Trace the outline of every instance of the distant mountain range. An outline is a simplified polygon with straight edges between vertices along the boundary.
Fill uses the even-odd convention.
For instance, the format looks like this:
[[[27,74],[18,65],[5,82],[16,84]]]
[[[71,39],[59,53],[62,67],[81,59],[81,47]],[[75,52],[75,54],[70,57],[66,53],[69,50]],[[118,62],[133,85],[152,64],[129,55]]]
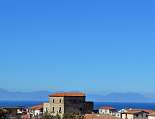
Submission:
[[[10,101],[8,100],[15,101],[13,100],[26,101],[35,101],[33,100],[39,101],[48,100],[48,95],[53,92],[45,91],[41,91],[27,92],[15,92],[9,91],[2,89],[0,89],[0,100],[4,100],[2,101],[6,100]]]
[[[152,98],[145,96],[142,94],[138,93],[134,93],[130,92],[131,93],[110,93],[106,95],[102,95],[88,94],[88,99],[94,100],[98,102],[155,102],[155,97],[152,96]]]
[[[115,92],[117,93],[110,93],[105,95],[103,94],[98,95],[96,94],[87,94],[87,100],[91,100],[97,102],[155,102],[155,97],[152,96],[151,98],[143,95],[139,93],[119,93]],[[48,99],[48,95],[54,92],[55,91],[42,91],[26,92],[17,92],[9,91],[2,89],[0,89],[0,101],[8,100],[9,101],[47,101]]]

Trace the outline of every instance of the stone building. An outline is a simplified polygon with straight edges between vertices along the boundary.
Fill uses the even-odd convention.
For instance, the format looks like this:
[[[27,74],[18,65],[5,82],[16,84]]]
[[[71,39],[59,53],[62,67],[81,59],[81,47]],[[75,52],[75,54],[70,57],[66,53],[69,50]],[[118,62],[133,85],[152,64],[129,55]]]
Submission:
[[[49,95],[49,109],[48,109],[50,114],[54,115],[58,115],[63,116],[64,114],[71,113],[78,113],[80,114],[91,113],[93,109],[93,103],[91,102],[86,102],[86,97],[84,93],[76,92],[64,92],[62,93],[56,93]]]

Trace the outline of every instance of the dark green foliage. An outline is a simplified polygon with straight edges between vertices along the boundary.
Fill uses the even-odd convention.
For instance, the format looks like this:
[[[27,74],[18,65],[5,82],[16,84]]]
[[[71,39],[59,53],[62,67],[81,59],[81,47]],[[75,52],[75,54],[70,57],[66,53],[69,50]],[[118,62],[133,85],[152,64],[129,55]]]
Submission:
[[[7,110],[3,109],[0,109],[0,119],[5,119],[6,118]]]
[[[43,117],[43,119],[61,119],[61,117],[59,115],[53,116],[49,114],[45,114]]]
[[[53,116],[49,114],[45,114],[43,118],[44,119],[84,119],[84,116],[80,114],[74,113],[68,113],[64,114],[63,118],[61,118],[58,114],[57,116]]]
[[[80,114],[76,113],[66,113],[65,115],[64,113],[63,119],[84,119],[84,116]]]

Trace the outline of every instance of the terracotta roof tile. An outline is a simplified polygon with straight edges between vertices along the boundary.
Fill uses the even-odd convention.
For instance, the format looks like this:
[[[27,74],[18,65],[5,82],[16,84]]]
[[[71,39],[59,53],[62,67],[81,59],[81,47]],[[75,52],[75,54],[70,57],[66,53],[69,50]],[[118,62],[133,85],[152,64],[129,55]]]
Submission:
[[[155,110],[142,109],[132,109],[135,110],[139,110],[144,111],[148,113],[152,113],[155,112]]]
[[[131,109],[133,110],[129,109],[131,110],[127,110],[123,113],[128,114],[137,114],[142,112],[147,113],[149,113],[143,110]]]
[[[106,115],[92,114],[86,114],[85,117],[85,119],[121,119],[113,116],[107,115]]]
[[[99,108],[100,109],[102,109],[111,110],[116,109],[110,106],[104,106]]]
[[[141,112],[144,111],[142,112],[150,113],[154,113],[155,111],[155,110],[142,109],[129,109],[126,111],[133,112],[131,111],[135,112],[133,111],[137,112],[135,111],[139,112],[137,111]]]
[[[78,96],[82,97],[80,96],[85,96],[85,94],[80,92],[64,92],[62,93],[55,93],[48,96],[51,97],[80,97]]]
[[[39,110],[43,109],[43,104],[39,104],[41,105],[37,105],[30,108],[33,110]]]
[[[150,116],[154,116],[155,118],[155,112],[153,112],[148,115]]]

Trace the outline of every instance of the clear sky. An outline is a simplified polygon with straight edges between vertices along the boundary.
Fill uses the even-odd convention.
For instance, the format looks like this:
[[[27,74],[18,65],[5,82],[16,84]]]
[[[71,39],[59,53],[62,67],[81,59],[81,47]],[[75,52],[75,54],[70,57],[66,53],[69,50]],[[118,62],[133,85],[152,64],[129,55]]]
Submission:
[[[155,92],[155,0],[1,0],[0,3],[0,88],[11,90],[19,90],[23,91],[28,90],[77,90],[89,92],[126,92],[130,91],[135,92]]]

